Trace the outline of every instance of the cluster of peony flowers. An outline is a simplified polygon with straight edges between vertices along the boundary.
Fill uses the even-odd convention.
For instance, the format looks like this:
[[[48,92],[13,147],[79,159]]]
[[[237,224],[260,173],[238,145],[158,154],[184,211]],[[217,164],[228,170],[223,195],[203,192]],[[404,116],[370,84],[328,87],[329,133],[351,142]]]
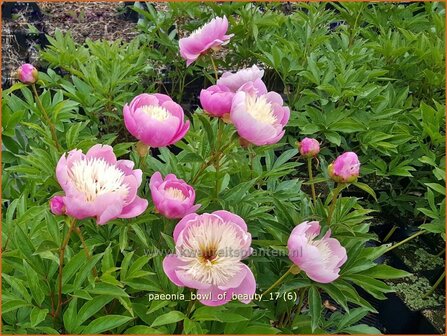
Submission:
[[[159,171],[151,176],[149,185],[153,202],[157,212],[170,219],[180,219],[173,232],[176,252],[164,258],[163,267],[168,278],[176,285],[196,289],[201,303],[211,306],[223,305],[234,298],[248,304],[256,290],[256,282],[252,271],[242,261],[252,253],[251,236],[244,220],[236,214],[223,210],[201,214],[196,213],[201,205],[195,203],[195,189],[183,180],[170,173],[164,179]],[[98,144],[92,147],[84,154],[78,148],[63,154],[56,167],[56,177],[65,195],[54,196],[50,201],[50,209],[56,215],[66,215],[77,219],[94,218],[99,226],[117,218],[132,218],[140,215],[148,208],[148,201],[138,196],[137,192],[142,183],[142,171],[134,168],[134,162],[127,160],[117,160],[112,147]],[[240,70],[235,73],[224,72],[214,85],[200,92],[200,101],[203,108],[209,115],[230,120],[242,139],[256,145],[264,145],[276,143],[283,137],[290,114],[289,108],[283,105],[283,100],[278,93],[268,91],[262,79],[264,72],[254,65],[250,68]],[[162,147],[174,144],[185,136],[191,123],[185,121],[184,109],[167,95],[159,94],[140,94],[123,107],[123,118],[126,127],[145,149],[152,147]],[[321,225],[317,222],[304,222],[294,228],[288,240],[289,259],[312,280],[323,283],[330,283],[339,277],[340,268],[347,260],[346,250],[337,239],[331,237],[330,229],[320,238]],[[215,19],[188,37],[180,40],[180,52],[189,65],[210,49],[214,50],[229,42],[232,35],[226,35],[229,23],[225,17]],[[355,153],[347,152],[338,157],[329,167],[329,173],[334,182],[345,183],[356,181],[359,174],[360,163]],[[299,145],[301,156],[312,158],[320,152],[320,143],[316,139],[304,138]],[[25,64],[18,73],[21,81],[30,84],[37,78],[37,69]]]

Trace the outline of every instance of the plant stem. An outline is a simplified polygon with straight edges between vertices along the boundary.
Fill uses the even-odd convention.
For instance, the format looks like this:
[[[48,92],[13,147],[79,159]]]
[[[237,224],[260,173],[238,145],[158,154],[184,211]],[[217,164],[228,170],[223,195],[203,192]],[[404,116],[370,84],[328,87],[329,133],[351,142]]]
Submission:
[[[336,188],[333,191],[333,195],[328,214],[327,221],[328,227],[331,223],[333,214],[335,207],[336,202],[341,190],[346,186],[343,184],[338,184]]]
[[[63,241],[59,251],[59,267],[58,288],[58,305],[55,314],[55,318],[60,314],[62,306],[62,286],[63,270],[63,266],[65,250],[70,238],[72,233],[76,226],[76,219],[74,218],[73,217],[68,231]]]
[[[311,189],[313,201],[314,206],[316,206],[316,195],[315,186],[313,182],[312,162],[312,157],[308,157],[307,160],[308,165],[308,169],[309,181],[311,185]]]
[[[194,184],[198,179],[205,169],[211,165],[217,157],[217,154],[219,153],[213,153],[209,159],[207,161],[203,162],[199,169],[192,179],[191,184]],[[221,148],[221,150],[219,154],[224,154],[226,150],[233,147],[234,146],[234,142],[231,142]]]
[[[446,276],[446,272],[444,269],[444,271],[440,277],[438,279],[435,284],[431,287],[430,291],[423,296],[422,299],[424,299],[428,297],[434,293],[434,292],[440,284],[445,277]]]
[[[61,151],[62,149],[58,141],[55,127],[48,115],[41,101],[37,92],[35,84],[32,84],[31,86],[38,106],[43,116],[43,122],[48,124],[51,134],[53,141],[58,151]]]
[[[220,179],[219,176],[220,168],[221,148],[222,136],[224,124],[220,117],[218,120],[218,127],[217,140],[216,144],[215,153],[217,153],[217,157],[215,161],[216,179],[215,195],[216,199],[218,198],[219,190]]]
[[[286,273],[285,273],[273,284],[265,291],[261,294],[262,297],[268,294],[269,293],[283,281],[288,275],[292,273],[292,272],[297,266],[293,264],[287,271]]]
[[[445,254],[446,250],[446,248],[445,248],[435,256],[440,257],[441,257]]]
[[[75,230],[81,241],[84,251],[86,255],[89,260],[91,259],[91,255],[81,230],[80,227],[76,227]],[[95,277],[97,276],[97,272],[96,267],[95,265],[92,271],[92,272]]]
[[[217,67],[213,58],[211,54],[210,53],[210,57],[214,72],[216,82],[217,84],[218,76],[218,72]]]
[[[386,243],[391,237],[397,229],[398,227],[397,225],[393,225],[393,226],[386,236],[383,240],[383,243]]]
[[[409,237],[397,243],[392,246],[391,246],[385,251],[388,252],[413,239],[427,232],[422,230],[421,230]]]

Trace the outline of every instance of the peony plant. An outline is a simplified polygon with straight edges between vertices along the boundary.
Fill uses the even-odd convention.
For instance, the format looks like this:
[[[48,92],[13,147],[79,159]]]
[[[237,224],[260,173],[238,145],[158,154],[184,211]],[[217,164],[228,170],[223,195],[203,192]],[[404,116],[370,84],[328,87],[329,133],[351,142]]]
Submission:
[[[272,89],[265,77],[268,68],[260,61],[248,68],[245,62],[231,71],[219,70],[212,57],[234,37],[227,16],[213,18],[197,30],[175,42],[177,56],[186,61],[188,68],[181,71],[195,76],[213,66],[215,79],[207,77],[197,95],[201,108],[192,110],[181,100],[174,100],[155,86],[130,87],[121,111],[87,108],[85,95],[76,96],[70,85],[82,85],[74,75],[52,82],[52,72],[42,75],[37,88],[37,69],[24,64],[19,72],[19,80],[33,118],[25,121],[39,141],[29,146],[35,152],[15,155],[23,161],[17,167],[7,170],[28,181],[38,181],[26,190],[34,195],[23,194],[8,204],[5,250],[5,322],[36,333],[96,334],[106,332],[132,334],[311,333],[364,331],[356,318],[376,311],[358,289],[382,300],[392,290],[381,280],[398,278],[409,274],[376,262],[388,250],[387,246],[369,247],[375,236],[369,232],[369,211],[357,198],[344,196],[344,189],[360,188],[375,199],[375,192],[363,182],[365,158],[344,142],[339,145],[345,152],[339,156],[329,147],[323,134],[297,139],[287,131],[296,121],[297,108],[282,89]],[[108,118],[119,119],[119,126],[110,131]],[[30,316],[27,323],[15,323],[18,315]],[[11,104],[21,100],[11,92],[7,94]],[[56,90],[61,90],[74,101],[62,97]],[[303,159],[307,161],[307,170],[301,168]],[[15,283],[12,275],[24,278]],[[231,54],[235,48],[230,45],[226,51]],[[28,202],[34,206],[25,211]]]

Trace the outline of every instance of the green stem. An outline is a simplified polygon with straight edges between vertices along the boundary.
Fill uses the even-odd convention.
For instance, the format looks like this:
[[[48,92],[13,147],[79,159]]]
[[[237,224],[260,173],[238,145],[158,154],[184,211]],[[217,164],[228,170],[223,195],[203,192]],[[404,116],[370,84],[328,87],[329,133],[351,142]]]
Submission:
[[[196,183],[198,179],[205,170],[208,167],[212,164],[217,157],[217,154],[219,153],[213,153],[209,159],[201,165],[199,169],[192,179],[191,184],[195,184]],[[234,145],[233,141],[232,143],[227,144],[227,145],[222,147],[221,152],[218,154],[224,154],[226,150],[233,147]]]
[[[441,257],[445,254],[446,250],[446,248],[445,248],[435,256],[440,257]]]
[[[265,291],[260,295],[263,297],[268,294],[276,287],[290,274],[298,267],[296,265],[292,265],[287,271],[286,273],[285,273],[273,284]],[[296,274],[298,274],[297,272]]]
[[[253,179],[254,171],[254,159],[256,155],[256,153],[253,148],[253,146],[251,143],[248,148],[250,161],[250,179]]]
[[[90,260],[92,256],[91,255],[89,249],[87,245],[84,237],[80,228],[81,227],[76,226],[75,229],[75,231],[79,237],[85,253],[88,259]],[[92,272],[92,273],[96,278],[97,274],[97,271],[96,266],[94,266]]]
[[[314,206],[316,206],[316,195],[315,186],[313,182],[313,178],[312,163],[312,157],[308,157],[307,160],[308,165],[308,169],[309,181],[311,185],[311,189],[313,201]]]
[[[341,191],[345,186],[344,184],[338,184],[336,188],[333,191],[333,195],[329,210],[327,220],[328,227],[331,223],[333,214],[337,200],[338,197]]]
[[[444,269],[444,271],[440,277],[438,279],[435,284],[431,287],[430,291],[423,296],[422,299],[426,299],[427,297],[431,296],[440,284],[445,277],[446,276],[446,272]]]
[[[423,231],[419,231],[411,236],[395,244],[394,245],[389,247],[386,251],[387,252],[388,252],[394,249],[411,240],[427,232],[425,231],[421,230]]]
[[[59,251],[59,266],[58,287],[58,304],[57,309],[55,313],[55,318],[60,314],[62,306],[62,288],[63,270],[63,266],[65,250],[70,238],[72,233],[76,226],[76,219],[74,218],[73,217],[68,231],[63,241]]]
[[[211,54],[210,53],[210,57],[214,72],[216,82],[217,84],[218,76],[218,72],[217,67],[213,58]]]
[[[398,227],[397,225],[393,225],[393,226],[386,236],[383,240],[383,243],[386,243],[391,237],[397,229]]]
[[[218,129],[217,140],[216,144],[215,153],[217,153],[217,156],[215,162],[216,178],[215,195],[216,199],[218,198],[220,181],[219,175],[220,171],[220,161],[222,152],[221,151],[221,146],[223,129],[224,125],[224,124],[220,117],[218,120]]]
[[[48,115],[39,97],[35,84],[31,85],[35,99],[43,117],[43,120],[44,124],[47,123],[50,129],[51,135],[54,143],[58,151],[61,151],[62,149],[58,141],[55,127]]]

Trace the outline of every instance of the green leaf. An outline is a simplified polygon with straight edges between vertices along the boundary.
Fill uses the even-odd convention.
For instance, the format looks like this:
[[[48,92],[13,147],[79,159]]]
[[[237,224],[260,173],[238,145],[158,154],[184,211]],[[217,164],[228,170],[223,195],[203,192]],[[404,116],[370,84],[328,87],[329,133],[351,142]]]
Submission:
[[[8,312],[16,310],[23,307],[31,306],[32,305],[22,300],[10,300],[8,301],[3,301],[2,308],[2,314],[4,314]]]
[[[100,310],[114,298],[113,296],[104,295],[100,295],[95,297],[91,300],[86,302],[76,314],[76,321],[77,325],[80,325],[86,321]]]
[[[343,329],[342,332],[350,334],[369,334],[376,335],[381,334],[380,330],[377,330],[379,329],[363,324],[359,324],[361,325],[358,325]]]
[[[396,279],[406,277],[411,275],[411,273],[391,267],[391,266],[383,264],[378,265],[372,268],[362,272],[360,274],[368,275],[368,276],[379,279]]]
[[[313,286],[309,288],[308,298],[311,317],[311,324],[312,332],[313,332],[317,329],[321,317],[322,307],[321,297],[319,292],[317,288]]]
[[[169,324],[177,323],[177,322],[182,320],[186,318],[186,317],[182,312],[178,311],[171,311],[163,315],[158,316],[152,324],[151,327],[155,327],[164,325]]]
[[[48,309],[41,309],[37,307],[34,307],[31,312],[30,317],[31,325],[32,327],[36,327],[38,325],[43,321],[44,321],[49,311]]]
[[[366,184],[365,183],[357,182],[353,182],[352,184],[357,187],[361,189],[366,192],[373,197],[376,202],[377,202],[377,199],[376,194],[373,189]]]
[[[359,321],[369,313],[369,309],[361,307],[359,308],[353,309],[348,313],[345,314],[338,324],[338,330],[342,330],[344,328],[358,322]]]
[[[162,332],[161,331],[147,326],[141,325],[137,325],[128,329],[123,333],[126,334],[134,334],[138,335],[155,334],[162,334]]]
[[[103,316],[91,322],[82,332],[84,334],[97,334],[114,329],[126,323],[132,319],[132,317],[117,315],[106,315],[108,316]]]

